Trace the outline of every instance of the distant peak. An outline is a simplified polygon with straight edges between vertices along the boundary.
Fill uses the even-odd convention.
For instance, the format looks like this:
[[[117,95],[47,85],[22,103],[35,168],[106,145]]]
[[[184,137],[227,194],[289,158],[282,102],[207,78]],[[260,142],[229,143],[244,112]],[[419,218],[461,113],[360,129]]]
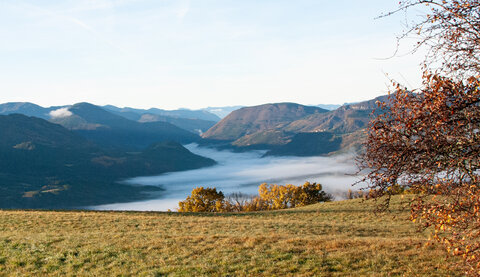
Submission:
[[[95,106],[96,108],[96,105],[86,102],[80,102],[73,105],[73,107],[89,106]]]

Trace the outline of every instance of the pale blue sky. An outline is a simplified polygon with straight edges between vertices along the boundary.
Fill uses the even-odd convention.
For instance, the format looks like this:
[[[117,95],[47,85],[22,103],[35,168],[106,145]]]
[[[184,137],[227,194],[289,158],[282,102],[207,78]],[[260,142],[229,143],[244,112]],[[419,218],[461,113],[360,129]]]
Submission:
[[[17,101],[28,101],[47,106],[73,103],[82,101],[122,106],[172,108],[198,108],[210,106],[247,105],[290,101],[304,104],[339,103],[366,100],[387,92],[388,79],[385,75],[411,86],[417,86],[419,82],[421,55],[402,55],[387,60],[395,51],[396,37],[402,30],[402,15],[376,20],[376,16],[395,8],[398,2],[393,0],[294,0],[137,0],[0,0],[0,102]],[[407,46],[400,53],[407,53]]]

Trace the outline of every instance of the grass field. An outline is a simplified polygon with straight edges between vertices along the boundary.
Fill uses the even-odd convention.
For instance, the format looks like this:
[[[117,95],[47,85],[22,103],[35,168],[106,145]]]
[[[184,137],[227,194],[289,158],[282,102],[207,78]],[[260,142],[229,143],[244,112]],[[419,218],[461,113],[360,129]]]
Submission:
[[[429,232],[417,233],[415,226],[407,221],[408,209],[402,211],[397,197],[391,213],[376,215],[372,213],[372,203],[353,200],[319,204],[298,209],[280,211],[237,214],[189,214],[167,213],[70,211],[0,211],[0,276],[62,275],[119,276],[200,276],[204,275],[233,276],[452,276],[461,275],[448,270],[444,252],[438,247],[425,245]]]

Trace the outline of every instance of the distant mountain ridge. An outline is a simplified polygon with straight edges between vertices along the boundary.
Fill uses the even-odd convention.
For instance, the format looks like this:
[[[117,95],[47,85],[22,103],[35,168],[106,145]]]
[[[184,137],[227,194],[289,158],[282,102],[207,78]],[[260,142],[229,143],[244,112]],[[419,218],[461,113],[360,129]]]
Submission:
[[[157,174],[174,171],[193,169],[216,164],[213,160],[193,154],[177,142],[157,142],[144,149],[134,153],[121,148],[103,148],[89,141],[79,134],[71,131],[61,126],[36,117],[30,117],[19,114],[11,115],[0,115],[0,128],[1,132],[0,141],[0,208],[62,208],[126,201],[140,200],[146,197],[144,191],[158,190],[158,188],[136,187],[115,183],[123,178]]]
[[[111,105],[107,105],[102,107],[109,111],[114,112],[120,115],[124,114],[128,118],[136,121],[140,119],[141,115],[146,114],[150,114],[162,116],[191,119],[198,119],[202,120],[218,122],[220,118],[214,114],[209,112],[206,110],[191,110],[187,109],[167,110],[160,109],[156,108],[144,109],[139,109],[127,107],[121,108]]]
[[[319,104],[315,106],[328,110],[334,110],[342,106],[343,105],[335,104]]]
[[[25,115],[30,116],[34,116],[39,118],[48,119],[50,118],[49,113],[53,110],[55,110],[62,107],[53,107],[45,108],[35,104],[28,102],[10,102],[8,103],[0,104],[0,115],[6,115],[16,113]]]
[[[221,119],[219,117],[205,110],[196,110],[180,109],[171,111],[153,108],[147,110],[130,108],[119,108],[112,105],[100,107],[109,112],[133,121],[144,122],[153,122],[158,121],[167,122],[180,128],[198,135],[206,131]],[[60,109],[69,109],[75,105],[54,106],[45,108],[29,102],[10,102],[8,103],[0,104],[0,115],[6,115],[16,113],[42,118],[48,120],[59,122],[58,117],[56,119],[51,115]],[[68,128],[73,128],[80,129],[79,126],[85,124],[81,129],[95,129],[99,126],[89,124],[81,118],[74,117],[62,123]]]
[[[347,149],[360,147],[366,135],[364,131],[372,117],[372,114],[377,106],[377,101],[386,101],[388,96],[381,96],[374,99],[357,103],[343,105],[331,111],[312,106],[306,106],[290,103],[269,104],[251,107],[242,108],[233,112],[201,136],[205,139],[211,140],[212,144],[219,143],[223,144],[227,143],[233,147],[249,149],[256,149],[261,148],[270,149],[269,155],[288,155],[309,156],[322,155]]]
[[[387,96],[382,96],[368,101],[345,104],[335,109],[336,105],[323,105],[326,109],[315,106],[307,106],[294,103],[277,103],[248,107],[233,106],[229,107],[213,107],[200,110],[182,110],[168,111],[154,108],[150,109],[119,108],[111,105],[101,107],[86,103],[81,103],[71,106],[43,108],[32,103],[7,103],[0,106],[0,114],[17,112],[44,118],[70,129],[104,147],[128,147],[133,150],[142,149],[157,141],[172,140],[183,143],[196,142],[207,144],[221,145],[238,149],[269,149],[271,154],[284,155],[304,155],[312,148],[311,155],[318,155],[347,149],[360,147],[365,134],[365,130],[376,106],[376,101],[385,101]],[[219,117],[207,111],[225,113],[229,110],[233,111],[218,122]],[[294,150],[301,145],[308,150]],[[199,119],[205,117],[213,120]],[[321,132],[324,135],[314,135]]]
[[[178,118],[174,117],[165,116],[152,114],[143,114],[137,121],[141,123],[154,122],[167,122],[171,124],[193,133],[201,135],[209,129],[216,124],[216,122],[199,119]]]
[[[327,112],[328,111],[317,107],[308,106],[292,103],[277,103],[275,104],[266,104],[258,106],[242,108],[234,111],[206,132],[202,137],[214,140],[221,140],[232,141],[246,139],[250,136],[255,135],[256,133],[268,131],[274,129],[279,130],[291,122],[314,114]],[[248,144],[247,141],[242,144]]]
[[[328,131],[339,134],[350,133],[357,131],[366,127],[371,118],[371,114],[377,106],[376,101],[386,101],[387,96],[381,96],[374,99],[358,103],[344,105],[334,110],[324,114],[308,116],[304,118],[290,123],[284,130],[297,133],[304,132],[317,132]]]
[[[198,141],[201,138],[197,135],[166,122],[152,122],[142,123],[130,120],[118,115],[111,113],[100,107],[87,103],[79,103],[70,107],[68,110],[71,114],[66,116],[52,118],[51,121],[74,131],[102,146],[108,146],[137,149],[142,149],[155,142],[169,140],[176,141],[182,143],[189,143]]]
[[[208,107],[201,110],[203,110],[207,111],[216,115],[221,119],[222,119],[228,115],[232,112],[241,108],[246,107],[244,106],[224,106],[222,107]]]

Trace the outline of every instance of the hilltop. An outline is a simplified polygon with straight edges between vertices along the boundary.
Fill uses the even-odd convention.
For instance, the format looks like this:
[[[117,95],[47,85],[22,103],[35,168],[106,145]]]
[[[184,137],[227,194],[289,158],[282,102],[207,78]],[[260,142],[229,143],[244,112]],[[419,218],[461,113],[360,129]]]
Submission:
[[[236,110],[232,112],[222,120],[206,132],[203,137],[208,139],[233,141],[242,139],[242,137],[260,132],[281,128],[293,121],[318,113],[324,113],[328,111],[317,107],[308,106],[292,103],[278,103],[274,104],[266,104],[258,106],[246,107]]]
[[[408,223],[409,209],[401,209],[400,198],[394,198],[391,212],[383,214],[373,214],[373,203],[354,200],[318,204],[297,209],[279,211],[231,214],[194,214],[135,212],[43,211],[0,211],[0,272],[6,275],[68,275],[181,276],[246,276],[456,276],[461,276],[459,272],[449,270],[443,250],[434,246],[427,246],[429,231],[417,233],[413,223]]]
[[[306,106],[293,103],[286,103],[268,104],[241,108],[232,112],[201,136],[212,144],[225,145],[241,150],[256,149],[265,149],[270,150],[266,155],[291,156],[311,156],[322,155],[359,148],[365,136],[365,130],[377,106],[377,101],[386,101],[388,96],[382,96],[374,99],[358,103],[346,104],[333,110],[328,110],[313,106]]]

